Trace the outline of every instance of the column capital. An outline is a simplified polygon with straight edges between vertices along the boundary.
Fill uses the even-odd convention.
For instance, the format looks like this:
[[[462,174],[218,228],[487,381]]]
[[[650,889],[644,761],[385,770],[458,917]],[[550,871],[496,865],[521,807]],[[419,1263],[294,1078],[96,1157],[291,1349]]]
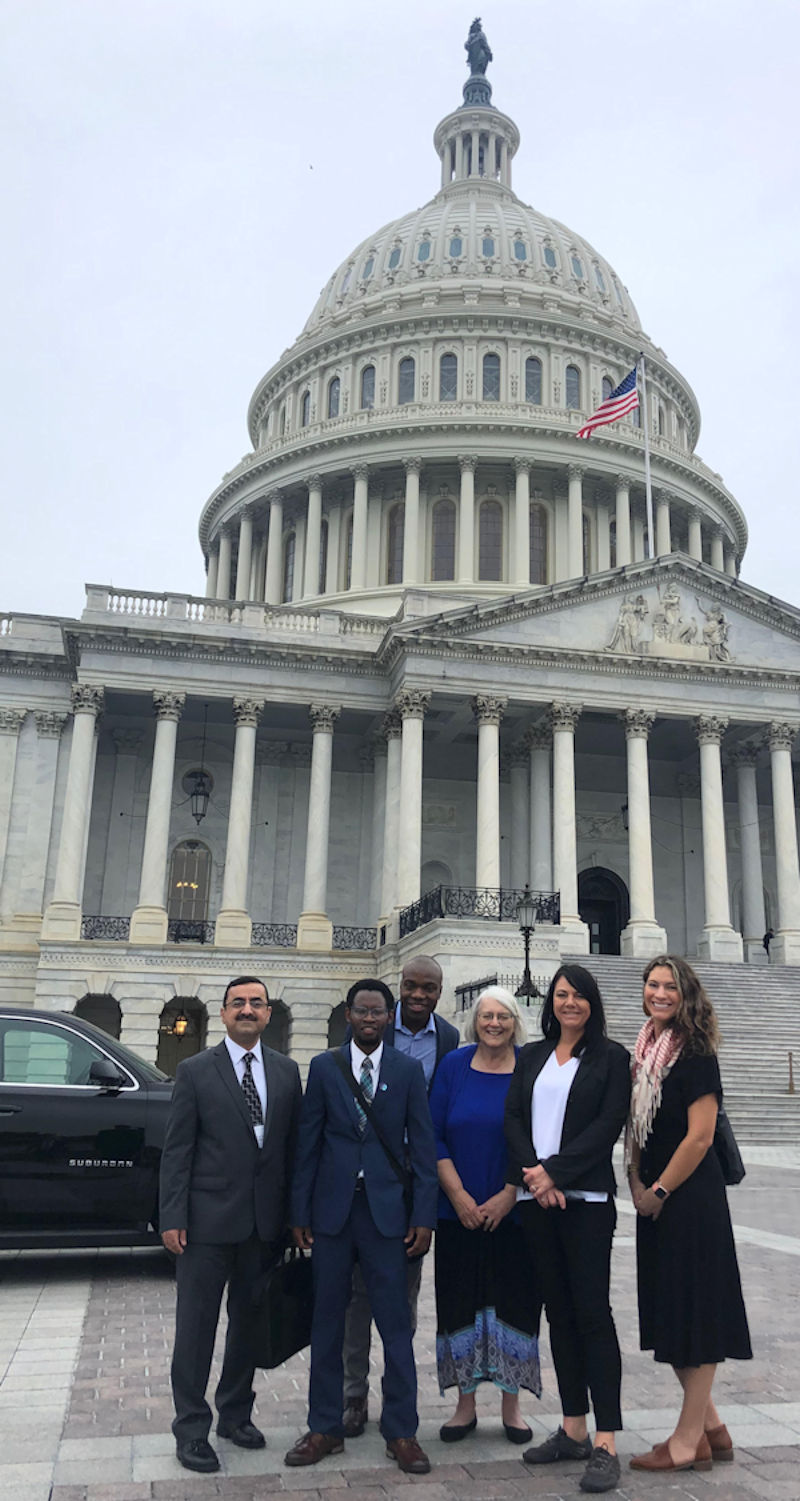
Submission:
[[[740,766],[755,767],[758,762],[762,745],[758,742],[741,742],[727,749],[725,760],[729,765],[736,767]]]
[[[618,490],[624,489],[629,491],[631,484],[630,477],[623,473],[618,473],[615,477],[615,484]]]
[[[648,737],[656,718],[655,712],[640,708],[628,708],[620,717],[624,720],[626,739],[642,738],[646,740]]]
[[[282,504],[285,498],[286,492],[284,489],[278,488],[269,492],[266,498],[270,506]]]
[[[0,734],[13,735],[18,735],[27,715],[27,709],[1,709],[0,714]]]
[[[552,727],[549,717],[545,716],[530,727],[525,733],[524,742],[529,751],[540,750],[549,750],[552,743]]]
[[[529,474],[532,467],[532,461],[527,458],[521,457],[514,457],[512,462],[516,474]]]
[[[567,731],[574,732],[582,711],[582,705],[575,705],[565,702],[559,701],[553,703],[550,708],[550,719],[553,731]]]
[[[369,464],[359,462],[351,467],[351,472],[354,480],[367,479],[369,474]]]
[[[684,506],[684,511],[688,521],[697,521],[703,519],[703,514],[698,505],[687,501]]]
[[[249,501],[240,508],[239,515],[240,525],[243,520],[254,521],[259,508],[258,502],[254,501]]]
[[[474,473],[478,462],[478,455],[458,455],[459,468],[461,473],[470,472]]]
[[[767,730],[767,741],[770,751],[778,749],[791,750],[799,726],[788,721],[772,721]]]
[[[413,472],[419,473],[423,465],[423,460],[421,456],[411,456],[403,459],[403,465],[406,473]]]
[[[143,741],[143,734],[140,730],[115,728],[111,732],[111,737],[117,755],[134,755],[138,753]]]
[[[585,467],[575,464],[571,464],[567,466],[567,472],[569,480],[582,480],[582,479],[586,472]]]
[[[381,723],[380,734],[387,742],[392,739],[399,739],[402,735],[402,717],[398,708],[393,708],[385,714]]]
[[[695,731],[699,745],[710,744],[720,744],[723,736],[728,727],[729,721],[727,717],[715,715],[702,715],[695,718]]]
[[[478,724],[491,724],[499,726],[508,701],[506,697],[480,694],[471,699],[471,705],[474,716]]]
[[[522,766],[527,770],[529,763],[529,747],[526,741],[523,740],[507,749],[504,753],[503,760],[504,764],[510,768]]]
[[[246,697],[235,697],[233,701],[232,712],[237,729],[243,727],[256,727],[265,706],[265,701]]]
[[[154,711],[157,721],[166,720],[179,721],[186,701],[186,693],[172,692],[153,691],[153,699]]]
[[[67,717],[62,711],[35,711],[34,717],[39,738],[46,738],[59,739],[61,735]]]
[[[335,723],[341,712],[341,705],[317,704],[309,706],[309,716],[311,720],[314,735],[321,733],[332,735]]]
[[[396,695],[395,706],[397,711],[402,719],[423,719],[431,700],[432,692],[413,688],[404,688]]]
[[[322,490],[322,478],[321,474],[315,472],[304,476],[303,483],[310,489],[314,488]]]
[[[657,502],[670,504],[674,499],[673,492],[667,489],[662,486],[654,487],[653,494]]]
[[[83,684],[72,684],[71,689],[71,707],[73,714],[83,713],[90,714],[97,718],[102,714],[104,706],[104,688]]]

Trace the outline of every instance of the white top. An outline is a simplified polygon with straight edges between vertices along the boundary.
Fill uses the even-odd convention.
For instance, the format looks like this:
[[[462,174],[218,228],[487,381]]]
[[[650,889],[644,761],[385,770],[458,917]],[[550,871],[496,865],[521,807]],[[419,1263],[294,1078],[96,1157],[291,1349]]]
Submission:
[[[263,1119],[266,1120],[267,1088],[260,1041],[253,1047],[249,1049],[244,1048],[227,1036],[225,1043],[235,1070],[238,1081],[241,1086],[245,1073],[244,1057],[247,1052],[252,1053],[251,1075],[261,1102]],[[252,1125],[258,1146],[262,1148],[264,1140],[264,1123]]]
[[[569,1096],[580,1062],[577,1057],[569,1057],[564,1064],[558,1064],[555,1048],[535,1080],[532,1092],[531,1109],[531,1134],[537,1158],[542,1162],[560,1151],[564,1120]],[[607,1193],[568,1189],[563,1191],[566,1198],[581,1199],[590,1202],[606,1202]],[[518,1191],[517,1199],[529,1199],[533,1197],[528,1191]]]
[[[355,1080],[360,1083],[361,1070],[365,1059],[369,1058],[372,1070],[373,1095],[377,1092],[380,1067],[384,1045],[382,1041],[372,1053],[366,1054],[358,1047],[354,1040],[351,1040],[350,1045],[351,1069]]]

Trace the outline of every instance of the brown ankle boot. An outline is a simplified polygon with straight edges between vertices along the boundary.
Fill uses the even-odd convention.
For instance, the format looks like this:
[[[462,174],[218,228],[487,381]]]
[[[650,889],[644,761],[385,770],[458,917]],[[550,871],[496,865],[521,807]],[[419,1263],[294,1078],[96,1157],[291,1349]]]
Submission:
[[[723,1462],[732,1461],[734,1457],[732,1439],[725,1424],[720,1424],[715,1427],[705,1431],[705,1436],[708,1441],[712,1455],[712,1459],[716,1462]]]

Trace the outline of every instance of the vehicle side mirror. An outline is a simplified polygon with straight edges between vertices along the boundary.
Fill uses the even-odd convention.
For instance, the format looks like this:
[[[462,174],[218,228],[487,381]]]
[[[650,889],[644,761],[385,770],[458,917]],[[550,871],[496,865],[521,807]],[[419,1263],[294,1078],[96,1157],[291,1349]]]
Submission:
[[[124,1077],[115,1065],[109,1059],[98,1059],[92,1063],[89,1072],[89,1083],[109,1090],[121,1088],[126,1081]]]

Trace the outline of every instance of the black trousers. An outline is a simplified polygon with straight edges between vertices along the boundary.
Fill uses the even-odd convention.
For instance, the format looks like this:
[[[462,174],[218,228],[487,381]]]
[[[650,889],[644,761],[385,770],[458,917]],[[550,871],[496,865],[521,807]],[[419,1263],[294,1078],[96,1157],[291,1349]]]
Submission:
[[[621,1375],[620,1350],[609,1300],[610,1256],[616,1217],[615,1201],[595,1202],[568,1198],[566,1209],[543,1209],[535,1202],[523,1201],[519,1207],[525,1241],[541,1285],[550,1333],[550,1341],[564,1417],[584,1416],[589,1410],[590,1393],[598,1431],[611,1432],[622,1428],[620,1401]]]
[[[205,1395],[209,1376],[223,1291],[228,1282],[227,1316],[228,1322],[222,1370],[214,1399],[220,1418],[232,1428],[250,1419],[255,1395],[252,1385],[255,1367],[251,1337],[253,1287],[265,1264],[270,1250],[254,1235],[243,1243],[211,1244],[191,1241],[176,1262],[177,1299],[175,1340],[171,1370],[172,1389],[176,1416],[171,1427],[178,1442],[208,1437],[213,1415]]]

